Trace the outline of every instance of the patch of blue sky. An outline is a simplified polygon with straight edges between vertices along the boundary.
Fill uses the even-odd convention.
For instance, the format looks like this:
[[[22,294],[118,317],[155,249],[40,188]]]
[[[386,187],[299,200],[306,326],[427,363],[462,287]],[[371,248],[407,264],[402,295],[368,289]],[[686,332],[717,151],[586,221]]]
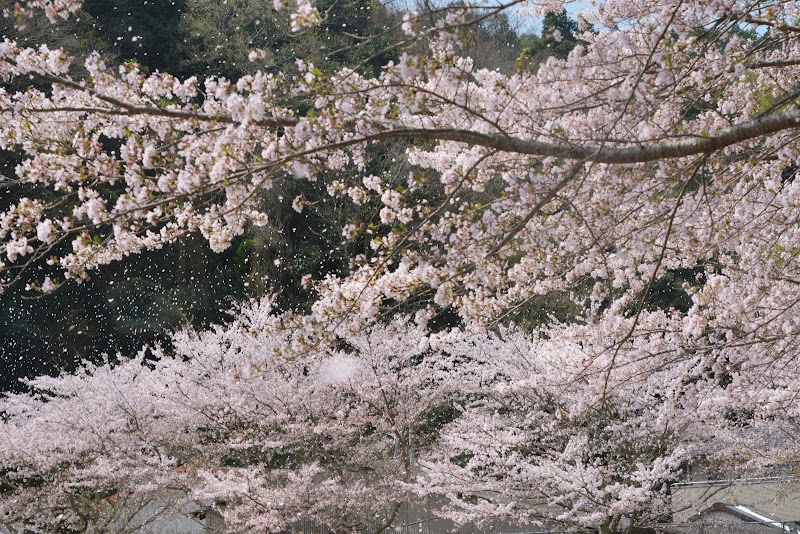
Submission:
[[[512,21],[512,24],[520,34],[539,34],[541,30],[542,17],[517,16],[513,14],[515,10],[511,9],[508,14]],[[416,6],[420,6],[424,5],[441,7],[453,2],[455,0],[385,0],[385,4],[395,9],[406,11],[412,9]],[[581,12],[593,9],[597,4],[602,2],[602,0],[578,0],[574,1],[564,1],[564,7],[570,16],[574,18]],[[473,0],[471,4],[489,7],[507,3],[507,1],[499,0]],[[532,6],[536,4],[535,0],[528,2]]]

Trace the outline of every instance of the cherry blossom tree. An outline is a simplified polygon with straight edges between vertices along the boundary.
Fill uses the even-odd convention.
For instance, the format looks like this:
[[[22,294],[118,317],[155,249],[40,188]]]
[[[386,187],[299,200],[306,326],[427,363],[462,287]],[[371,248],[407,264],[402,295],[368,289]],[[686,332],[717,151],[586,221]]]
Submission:
[[[403,525],[397,512],[410,502],[440,502],[429,511],[457,522],[536,524],[554,530],[597,527],[604,532],[620,532],[662,520],[670,514],[670,487],[691,463],[735,462],[740,468],[796,459],[796,446],[787,435],[799,414],[795,398],[800,372],[793,356],[776,359],[765,373],[763,363],[713,352],[685,354],[702,341],[688,334],[665,331],[672,319],[662,311],[644,313],[638,334],[621,345],[635,318],[620,318],[603,333],[588,325],[554,326],[533,336],[512,328],[477,335],[454,331],[430,335],[422,327],[400,322],[365,330],[355,327],[332,347],[285,358],[297,317],[275,313],[269,299],[243,308],[233,323],[207,331],[177,333],[170,353],[159,350],[115,365],[87,366],[80,374],[31,380],[31,393],[10,395],[0,401],[4,422],[0,424],[0,522],[13,525],[84,532],[135,531],[137,513],[155,500],[169,510],[185,508],[189,501],[207,503],[224,514],[229,532],[281,531],[309,518],[339,531],[376,531]]]
[[[7,419],[0,432],[0,463],[3,467],[3,493],[0,516],[7,523],[95,532],[107,523],[123,531],[133,504],[177,492],[181,498],[212,502],[226,514],[228,528],[249,532],[278,531],[307,516],[346,532],[379,513],[378,532],[393,525],[400,506],[410,498],[408,486],[417,475],[417,454],[435,443],[442,417],[457,399],[458,384],[450,379],[456,360],[444,354],[429,358],[427,340],[421,328],[399,323],[342,338],[339,346],[313,358],[289,360],[278,356],[285,341],[285,318],[271,313],[270,302],[246,308],[231,325],[204,332],[183,332],[174,337],[174,354],[141,355],[116,366],[86,367],[80,375],[36,379],[30,383],[36,393],[8,396],[0,406]],[[420,344],[407,342],[410,335]]]
[[[464,339],[450,345],[447,351],[467,359],[471,371],[462,377],[463,414],[442,430],[438,449],[425,460],[418,487],[420,493],[441,493],[450,497],[445,512],[459,522],[497,520],[541,524],[555,531],[596,528],[601,532],[619,532],[664,521],[672,514],[670,485],[684,477],[688,466],[721,459],[730,452],[725,441],[708,441],[711,434],[727,438],[740,433],[724,414],[735,407],[735,396],[707,367],[714,359],[701,357],[674,359],[674,354],[695,341],[680,335],[641,335],[610,351],[631,328],[632,319],[620,319],[604,332],[578,325],[552,328],[543,338],[506,330],[497,335]],[[640,319],[642,329],[650,332],[663,328],[666,317],[659,311]],[[747,460],[742,454],[737,460],[741,465]]]
[[[275,316],[230,342],[183,340],[182,358],[137,361],[33,385],[49,398],[10,397],[3,406],[17,455],[4,458],[21,496],[43,478],[60,504],[79,488],[138,491],[147,484],[182,484],[198,497],[230,496],[241,512],[228,517],[260,528],[279,529],[296,513],[313,513],[346,529],[353,516],[333,495],[389,509],[415,491],[450,495],[447,513],[460,520],[504,517],[594,525],[613,532],[665,513],[669,485],[685,462],[702,454],[723,459],[750,449],[752,465],[796,459],[796,445],[768,439],[775,428],[793,428],[797,421],[798,219],[800,7],[793,1],[608,0],[582,15],[597,31],[583,31],[570,55],[508,74],[474,68],[472,59],[460,55],[460,41],[482,17],[513,10],[531,17],[559,11],[565,2],[519,0],[406,14],[397,58],[374,77],[352,67],[329,73],[300,58],[297,75],[259,71],[235,81],[218,78],[180,80],[164,73],[145,74],[133,63],[111,70],[97,54],[85,60],[87,79],[70,78],[71,59],[66,51],[22,48],[7,40],[0,48],[0,73],[10,84],[0,92],[0,146],[26,155],[9,181],[30,192],[0,215],[7,282],[43,261],[80,280],[94,267],[198,231],[221,251],[249,225],[268,221],[258,195],[280,179],[325,180],[329,195],[380,206],[379,221],[352,220],[344,237],[370,240],[370,252],[353,258],[349,273],[307,282],[319,295],[307,316]],[[585,310],[576,325],[546,329],[542,340],[484,333],[554,291],[569,296]],[[409,141],[407,178],[372,172],[370,150],[374,142]],[[460,407],[412,459],[404,445],[430,410],[451,401]],[[23,463],[26,453],[55,446],[43,428],[62,425],[68,407],[82,417],[109,410],[76,431],[81,437]],[[422,340],[429,321],[444,311],[456,312],[461,330],[435,336],[431,358],[405,340]],[[655,303],[660,281],[679,272],[688,305],[662,310]],[[327,17],[306,0],[274,4],[289,9],[292,30],[301,31]],[[42,7],[53,20],[76,10],[78,2],[23,1],[14,16]],[[248,457],[283,448],[293,458],[280,484],[269,483],[277,459]],[[108,444],[100,422],[139,440],[139,446]],[[123,392],[114,406],[81,395],[107,397],[112,386]],[[399,302],[413,318],[387,327]],[[705,447],[710,427],[727,439]],[[39,289],[51,290],[60,281],[52,274]],[[221,469],[220,457],[248,467]],[[258,64],[267,52],[254,49],[250,58]],[[298,196],[296,210],[315,208]],[[235,327],[206,335],[224,339]]]
[[[256,202],[258,193],[286,174],[311,180],[324,171],[348,168],[348,177],[329,183],[331,195],[347,195],[358,203],[373,198],[383,206],[371,256],[355,258],[350,275],[315,282],[323,296],[316,305],[316,314],[359,313],[369,321],[386,299],[401,300],[426,291],[435,297],[420,319],[438,307],[451,307],[468,321],[486,322],[537,295],[591,281],[592,314],[615,313],[648,300],[648,290],[665,270],[703,266],[726,279],[726,288],[741,284],[756,292],[750,300],[783,299],[793,284],[792,197],[795,159],[797,31],[795,3],[690,3],[607,2],[584,16],[602,27],[619,29],[588,33],[566,60],[551,59],[537,69],[505,75],[473,68],[469,58],[459,57],[455,33],[467,25],[464,11],[447,11],[426,28],[424,15],[408,15],[403,26],[409,41],[430,41],[426,52],[406,52],[374,79],[349,69],[328,73],[300,60],[300,76],[258,72],[235,81],[216,78],[179,80],[162,73],[145,75],[132,63],[111,71],[97,55],[86,60],[87,80],[72,80],[67,73],[71,62],[65,51],[23,49],[8,41],[3,46],[3,76],[11,81],[32,78],[37,83],[25,90],[3,92],[3,147],[22,150],[27,156],[13,179],[33,190],[3,214],[4,270],[11,276],[38,260],[61,266],[69,277],[84,278],[88,268],[171,241],[186,232],[199,231],[221,250],[250,223],[261,224],[268,218]],[[389,188],[382,177],[366,173],[371,142],[400,138],[420,141],[407,154],[416,169],[400,187]],[[299,2],[290,20],[297,31],[323,16],[308,2]],[[486,10],[519,9],[533,15],[555,8],[554,3],[513,2]],[[22,7],[44,7],[50,17],[68,14],[74,3],[31,2]],[[697,321],[719,320],[721,313],[706,313],[705,294],[691,312]],[[421,199],[419,193],[434,181],[443,185],[443,199]],[[360,221],[352,221],[347,236],[366,231]],[[765,288],[749,276],[777,279]]]

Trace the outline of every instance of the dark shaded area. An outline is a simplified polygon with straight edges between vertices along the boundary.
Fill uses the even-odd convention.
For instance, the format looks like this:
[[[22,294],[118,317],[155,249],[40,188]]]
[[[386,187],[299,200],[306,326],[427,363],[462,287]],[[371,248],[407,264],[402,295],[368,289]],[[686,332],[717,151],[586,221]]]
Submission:
[[[84,0],[83,10],[92,16],[91,26],[95,33],[106,45],[107,49],[119,58],[133,59],[153,70],[169,70],[174,63],[176,53],[181,45],[182,35],[177,30],[181,15],[186,9],[186,0]]]
[[[213,253],[201,237],[192,237],[160,251],[150,251],[104,267],[95,272],[90,280],[80,284],[68,283],[54,293],[36,298],[26,298],[21,291],[10,291],[0,297],[0,387],[1,391],[20,390],[22,386],[18,379],[73,369],[84,361],[99,363],[107,358],[135,354],[145,345],[168,342],[169,331],[185,325],[200,327],[225,321],[232,306],[244,297],[244,285],[232,267],[237,249],[233,248],[223,254]]]

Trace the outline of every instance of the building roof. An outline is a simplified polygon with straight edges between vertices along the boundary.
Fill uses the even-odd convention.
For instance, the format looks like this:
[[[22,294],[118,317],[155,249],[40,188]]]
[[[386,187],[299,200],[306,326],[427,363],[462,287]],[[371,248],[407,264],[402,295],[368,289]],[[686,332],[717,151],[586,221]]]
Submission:
[[[781,518],[752,506],[734,503],[728,503],[716,502],[693,516],[688,521],[666,525],[659,529],[672,534],[779,534],[778,530],[787,534],[800,534],[800,525],[792,521]]]

